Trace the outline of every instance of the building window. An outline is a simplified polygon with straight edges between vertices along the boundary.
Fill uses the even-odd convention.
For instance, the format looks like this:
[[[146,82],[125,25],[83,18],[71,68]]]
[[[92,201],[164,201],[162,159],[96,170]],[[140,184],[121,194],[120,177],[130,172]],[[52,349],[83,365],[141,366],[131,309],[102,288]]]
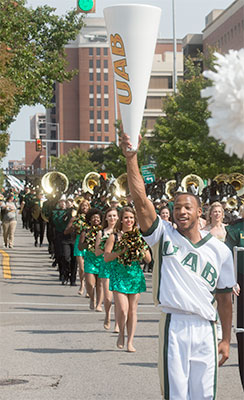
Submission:
[[[101,110],[98,110],[97,113],[97,119],[101,119]]]
[[[93,68],[93,60],[91,58],[89,61],[89,68]]]
[[[94,93],[94,88],[91,84],[89,87],[89,93],[92,94]]]
[[[94,124],[90,124],[90,132],[94,132]]]
[[[89,48],[89,55],[92,56],[93,54],[93,48]]]
[[[104,55],[106,55],[107,57],[108,53],[108,48],[104,48]]]
[[[104,88],[104,93],[107,94],[108,94],[108,85],[105,85]]]
[[[96,68],[100,68],[101,66],[101,61],[102,60],[98,59],[96,61]]]
[[[94,105],[94,98],[90,98],[89,100],[89,104],[92,108]]]
[[[97,98],[97,106],[100,107],[101,105],[101,98]]]
[[[94,111],[92,110],[90,110],[89,115],[90,115],[90,119],[94,119]]]
[[[94,136],[90,136],[90,141],[94,141]]]
[[[104,73],[104,81],[108,81],[108,73]]]
[[[107,136],[105,136],[105,142],[109,142],[109,137]]]
[[[108,60],[104,60],[104,68],[108,68]]]
[[[104,106],[107,107],[109,106],[109,99],[108,98],[104,98]]]
[[[168,79],[168,88],[171,89],[173,88],[173,80],[172,76],[169,76]]]
[[[100,55],[100,51],[101,49],[100,48],[96,48],[96,55]]]
[[[101,73],[97,73],[96,76],[97,81],[101,81]]]
[[[109,124],[104,124],[104,128],[105,132],[108,132],[109,130]]]
[[[97,93],[100,94],[101,94],[101,86],[97,86]]]
[[[101,124],[97,124],[97,131],[100,132],[101,132]]]
[[[104,111],[104,119],[108,119],[109,117],[109,112],[108,111]]]
[[[102,140],[102,137],[101,136],[97,136],[97,140],[100,141]]]
[[[89,80],[92,81],[93,81],[93,73],[89,73]]]

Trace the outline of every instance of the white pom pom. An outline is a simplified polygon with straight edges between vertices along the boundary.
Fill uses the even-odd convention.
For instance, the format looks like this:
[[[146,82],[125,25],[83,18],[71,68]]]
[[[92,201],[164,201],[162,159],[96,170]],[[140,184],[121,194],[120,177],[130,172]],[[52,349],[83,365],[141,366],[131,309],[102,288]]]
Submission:
[[[208,109],[211,113],[211,117],[207,121],[210,130],[209,135],[226,144],[225,151],[231,155],[234,153],[241,158],[244,156],[244,49],[237,51],[231,50],[224,56],[215,52],[216,60],[215,68],[217,72],[209,71],[204,71],[204,76],[213,81],[213,86],[202,90],[201,96],[208,99]]]

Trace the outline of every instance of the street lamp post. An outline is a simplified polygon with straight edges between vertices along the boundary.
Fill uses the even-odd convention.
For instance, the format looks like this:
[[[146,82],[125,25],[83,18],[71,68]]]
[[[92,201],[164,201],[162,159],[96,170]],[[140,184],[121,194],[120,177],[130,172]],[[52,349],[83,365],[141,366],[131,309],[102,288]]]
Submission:
[[[175,29],[175,9],[174,0],[172,0],[172,8],[173,26],[173,85],[174,93],[176,93],[177,89],[177,62],[176,58],[177,54],[177,45]]]

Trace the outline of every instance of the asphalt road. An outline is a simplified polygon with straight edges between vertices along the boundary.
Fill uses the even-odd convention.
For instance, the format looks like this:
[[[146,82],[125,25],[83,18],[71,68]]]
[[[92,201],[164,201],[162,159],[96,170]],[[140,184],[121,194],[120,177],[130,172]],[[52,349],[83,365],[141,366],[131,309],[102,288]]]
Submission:
[[[152,303],[151,274],[146,274],[147,292],[141,296],[138,312],[138,324],[134,342],[137,352],[132,354],[116,348],[117,335],[112,331],[104,331],[103,326],[104,314],[89,310],[89,300],[78,295],[78,286],[74,287],[60,285],[57,271],[51,265],[46,242],[42,248],[35,248],[33,237],[29,231],[23,230],[19,220],[17,228],[14,249],[0,250],[1,263],[0,276],[0,400],[90,400],[94,399],[127,400],[161,400],[157,371],[158,322],[159,313]],[[219,387],[218,400],[243,400],[243,392],[240,383],[237,360],[237,347],[234,333],[232,338],[230,359],[219,371]]]

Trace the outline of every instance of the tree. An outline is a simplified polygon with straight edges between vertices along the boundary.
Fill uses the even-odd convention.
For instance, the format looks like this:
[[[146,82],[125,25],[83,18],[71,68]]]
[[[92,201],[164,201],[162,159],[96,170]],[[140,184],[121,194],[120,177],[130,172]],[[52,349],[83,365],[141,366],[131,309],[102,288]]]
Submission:
[[[104,164],[105,170],[108,174],[112,175],[117,178],[117,177],[126,172],[126,161],[123,155],[120,147],[119,147],[114,143],[105,149],[98,149],[102,151],[103,158],[101,158],[101,153],[98,153],[100,157],[99,162],[102,161],[101,165],[98,165],[100,169]],[[148,142],[146,138],[144,138],[146,131],[144,125],[143,125],[140,133],[142,137],[142,141],[138,153],[138,161],[140,166],[148,163],[149,161]],[[122,124],[121,120],[118,120],[114,123],[117,130],[119,138],[120,137],[122,128]],[[95,161],[95,157],[91,159]],[[95,156],[96,152],[92,155]]]
[[[153,135],[149,143],[149,152],[153,157],[157,164],[156,171],[157,176],[165,178],[172,178],[176,172],[181,172],[183,176],[194,173],[204,178],[212,178],[220,173],[243,172],[243,163],[235,156],[231,157],[224,152],[224,145],[220,144],[214,139],[208,136],[208,127],[206,121],[210,115],[207,108],[207,101],[201,98],[200,91],[205,87],[211,85],[210,81],[205,79],[202,74],[199,66],[194,64],[192,60],[188,59],[186,63],[187,74],[184,81],[178,82],[178,92],[167,99],[164,106],[165,116],[158,119],[154,128]]]
[[[4,43],[0,43],[0,123],[4,122],[5,116],[11,114],[14,109],[14,95],[18,93],[17,88],[13,81],[7,75],[8,69],[7,67],[13,57],[10,53],[8,49]]]
[[[76,71],[71,71],[67,66],[67,61],[65,56],[64,47],[70,40],[74,40],[83,25],[83,15],[72,11],[68,12],[64,17],[60,17],[54,14],[54,9],[47,6],[39,7],[35,9],[25,7],[26,0],[0,0],[0,44],[8,49],[11,56],[6,65],[5,78],[9,79],[15,86],[17,90],[13,97],[14,101],[14,107],[4,114],[0,108],[1,119],[0,122],[0,129],[5,130],[17,114],[23,105],[34,105],[40,103],[46,107],[50,106],[50,102],[53,95],[53,86],[56,81],[61,82],[71,80]]]
[[[88,152],[82,150],[78,147],[72,149],[64,155],[62,155],[58,158],[54,157],[51,158],[52,166],[55,170],[64,173],[67,177],[71,183],[79,182],[83,181],[86,174],[92,171],[97,171],[97,164],[90,161]]]

